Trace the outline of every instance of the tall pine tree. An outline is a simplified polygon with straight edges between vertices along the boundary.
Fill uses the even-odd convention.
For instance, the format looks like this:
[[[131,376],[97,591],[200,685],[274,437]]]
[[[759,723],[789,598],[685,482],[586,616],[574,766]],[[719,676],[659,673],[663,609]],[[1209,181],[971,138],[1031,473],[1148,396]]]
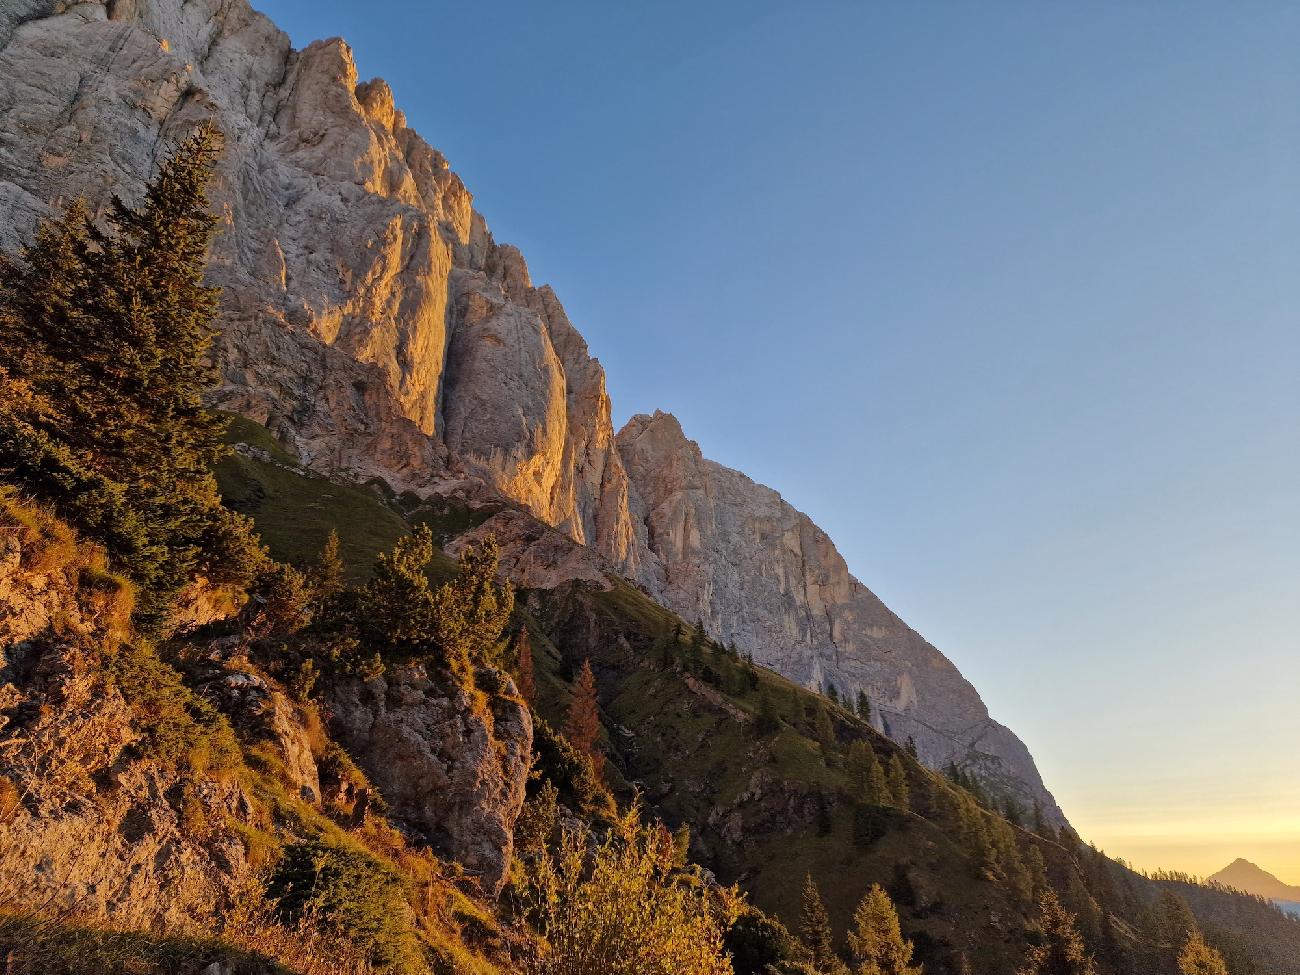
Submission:
[[[140,590],[138,621],[155,628],[163,625],[172,596],[199,573],[216,582],[246,583],[262,565],[261,549],[252,541],[247,522],[221,508],[210,468],[222,452],[220,420],[203,409],[202,397],[216,379],[207,358],[219,294],[202,283],[207,254],[217,220],[209,211],[206,193],[220,150],[219,132],[206,124],[175,150],[134,207],[115,197],[101,229],[91,222],[80,204],[43,228],[19,261],[0,261],[0,425],[0,467],[29,494],[49,504],[84,535],[103,544],[114,564],[131,576]]]
[[[895,753],[890,760],[887,773],[888,788],[893,804],[899,809],[905,811],[910,810],[910,796],[905,767],[899,755]]]
[[[828,914],[818,888],[811,875],[807,873],[802,890],[802,906],[799,933],[800,940],[808,952],[812,968],[816,973],[838,973],[844,970],[842,963],[834,951],[832,930]]]

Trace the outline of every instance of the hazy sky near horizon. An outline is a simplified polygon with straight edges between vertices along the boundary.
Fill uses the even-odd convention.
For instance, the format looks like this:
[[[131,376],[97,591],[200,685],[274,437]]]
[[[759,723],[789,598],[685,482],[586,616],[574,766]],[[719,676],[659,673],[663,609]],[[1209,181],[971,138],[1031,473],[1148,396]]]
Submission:
[[[674,412],[707,455],[771,485],[829,531],[857,576],[960,666],[998,717],[1026,740],[1052,790],[1085,837],[1137,864],[1211,873],[1240,855],[1300,884],[1300,54],[1300,7],[1292,3],[597,3],[253,0],[300,44],[338,34],[353,44],[362,77],[385,76],[412,125],[451,159],[499,240],[520,245],[537,283],[551,283],[606,368],[617,420],[659,408]]]

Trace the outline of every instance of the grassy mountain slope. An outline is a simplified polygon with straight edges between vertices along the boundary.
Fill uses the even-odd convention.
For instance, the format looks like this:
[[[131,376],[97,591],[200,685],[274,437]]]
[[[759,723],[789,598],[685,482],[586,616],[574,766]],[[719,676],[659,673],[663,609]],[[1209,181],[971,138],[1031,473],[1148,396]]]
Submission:
[[[622,799],[640,793],[654,815],[692,829],[691,857],[714,871],[722,882],[738,882],[756,905],[797,928],[804,874],[818,881],[838,933],[846,929],[853,907],[872,882],[888,888],[929,975],[960,971],[963,961],[982,975],[1014,972],[1033,937],[1032,901],[1017,890],[1013,869],[981,857],[957,808],[965,792],[928,770],[850,711],[763,668],[752,668],[714,646],[693,657],[689,626],[624,580],[611,577],[608,591],[584,582],[521,593],[514,625],[529,627],[533,641],[538,714],[556,727],[563,727],[577,667],[589,659],[599,683],[609,784]],[[416,523],[428,524],[441,544],[478,525],[496,509],[387,496],[380,488],[340,485],[299,468],[262,428],[240,421],[232,426],[231,439],[261,447],[223,462],[218,478],[229,501],[252,516],[274,557],[299,562],[314,556],[331,529],[337,530],[352,578],[363,578],[375,556]],[[1012,859],[1024,864],[1037,849],[1049,882],[1081,921],[1094,952],[1103,953],[1106,942],[1137,958],[1147,948],[1142,923],[1160,887],[1067,838],[1036,834],[984,809],[981,819],[1014,838]],[[1300,973],[1300,962],[1256,942],[1288,943],[1300,924],[1253,936],[1242,904],[1206,900],[1199,889],[1185,894],[1198,914],[1241,950],[1240,972]],[[862,803],[845,756],[854,741],[869,742],[882,764],[897,760],[905,770],[910,808]],[[452,572],[452,560],[440,555],[431,571],[441,579]],[[816,720],[819,710],[829,718],[830,742]],[[1103,958],[1103,971],[1133,971],[1120,961],[1110,968]],[[1098,933],[1109,915],[1108,940]],[[765,707],[769,726],[760,730]]]
[[[374,803],[358,805],[358,797],[374,790],[363,773],[330,738],[315,704],[294,695],[252,659],[212,650],[230,641],[230,623],[155,645],[130,631],[132,584],[106,570],[103,551],[83,543],[56,517],[0,488],[0,539],[6,556],[0,578],[0,753],[0,953],[12,975],[105,972],[145,975],[206,970],[213,962],[238,975],[360,975],[377,970],[503,975],[517,970],[510,959],[511,937],[499,923],[495,909],[456,865],[408,842]],[[262,896],[263,884],[288,876],[283,865],[307,852],[331,866],[311,887],[320,911],[343,919],[347,934],[327,935],[311,923],[287,923]],[[293,767],[308,761],[321,772],[318,792],[305,790]],[[236,688],[235,698],[254,706],[231,709],[213,687]]]

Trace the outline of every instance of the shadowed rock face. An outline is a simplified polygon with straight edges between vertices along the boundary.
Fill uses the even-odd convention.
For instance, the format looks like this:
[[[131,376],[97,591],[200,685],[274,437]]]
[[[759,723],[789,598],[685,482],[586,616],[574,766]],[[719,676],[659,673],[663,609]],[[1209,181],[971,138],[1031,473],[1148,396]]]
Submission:
[[[396,490],[509,497],[640,584],[668,606],[809,686],[833,680],[841,694],[867,688],[895,738],[914,737],[926,761],[965,760],[1058,815],[1023,745],[989,717],[977,694],[950,663],[854,579],[826,535],[772,491],[702,458],[670,416],[636,417],[616,440],[603,371],[549,287],[534,288],[520,252],[494,241],[463,183],[440,154],[410,129],[382,80],[359,83],[349,48],[337,38],[294,50],[286,36],[242,0],[110,0],[73,4],[57,0],[11,0],[0,9],[0,244],[10,250],[59,204],[80,193],[100,212],[114,191],[131,199],[168,149],[206,117],[220,126],[227,142],[212,200],[223,219],[209,274],[223,290],[218,356],[223,378],[213,403],[266,423],[312,467],[358,479],[381,478]],[[569,562],[590,577],[590,562],[577,557]],[[533,557],[529,571],[555,577]]]
[[[510,862],[514,827],[525,797],[525,788],[532,761],[532,720],[527,707],[514,694],[493,696],[486,705],[475,705],[469,692],[415,664],[389,669],[383,676],[367,682],[354,678],[330,686],[331,730],[366,771],[388,803],[393,816],[423,836],[438,851],[460,863],[479,878],[485,890],[494,895],[500,892]]]
[[[991,719],[979,695],[951,662],[900,619],[852,575],[828,535],[774,491],[704,457],[670,414],[633,417],[618,435],[619,450],[632,481],[636,520],[643,525],[656,574],[653,580],[660,600],[688,620],[701,619],[712,634],[771,668],[807,686],[830,690],[851,701],[864,689],[872,703],[874,725],[899,741],[915,740],[921,760],[939,768],[953,761],[970,765],[1030,806],[1037,800],[1048,818],[1062,822],[1059,809],[1046,791],[1026,747],[1008,730]]]

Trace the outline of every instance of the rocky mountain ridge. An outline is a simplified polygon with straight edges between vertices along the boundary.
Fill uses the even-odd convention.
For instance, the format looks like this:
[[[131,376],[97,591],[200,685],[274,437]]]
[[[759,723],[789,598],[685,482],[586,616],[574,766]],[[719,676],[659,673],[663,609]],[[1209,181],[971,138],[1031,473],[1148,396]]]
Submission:
[[[772,491],[703,458],[672,416],[636,417],[616,436],[603,371],[549,287],[534,287],[521,253],[494,240],[465,186],[441,155],[409,128],[385,82],[359,82],[348,46],[335,38],[296,51],[282,32],[241,0],[18,1],[0,14],[0,245],[9,250],[73,191],[102,209],[112,193],[137,194],[166,147],[204,118],[214,118],[227,140],[214,197],[223,220],[209,272],[223,296],[218,350],[223,377],[213,403],[266,424],[309,466],[360,481],[379,479],[395,492],[509,498],[598,555],[666,606],[808,686],[830,687],[850,697],[863,688],[877,705],[879,725],[900,742],[910,737],[930,764],[963,763],[1024,803],[1038,802],[1050,820],[1062,819],[1022,743],[990,718],[977,693],[944,658],[852,577],[829,537]]]

